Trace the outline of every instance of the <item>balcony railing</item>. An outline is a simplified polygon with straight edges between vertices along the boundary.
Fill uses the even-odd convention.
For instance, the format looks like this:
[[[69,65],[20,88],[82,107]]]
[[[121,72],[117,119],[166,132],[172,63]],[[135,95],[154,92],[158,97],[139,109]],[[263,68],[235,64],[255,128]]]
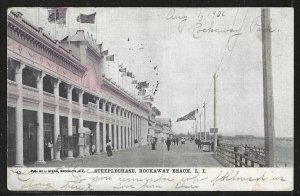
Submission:
[[[7,91],[9,92],[13,92],[17,91],[17,83],[16,82],[11,80],[7,80]]]
[[[26,97],[28,97],[32,99],[38,99],[38,90],[39,89],[28,86],[24,85],[22,86],[23,88],[23,95]]]

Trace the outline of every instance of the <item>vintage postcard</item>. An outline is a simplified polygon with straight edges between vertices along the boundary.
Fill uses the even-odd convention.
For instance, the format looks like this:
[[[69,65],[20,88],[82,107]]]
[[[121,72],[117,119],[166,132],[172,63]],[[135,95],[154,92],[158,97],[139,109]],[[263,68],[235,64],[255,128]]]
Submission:
[[[7,10],[7,184],[8,190],[69,191],[286,191],[293,191],[294,149],[294,8],[111,8],[89,7],[13,7]]]

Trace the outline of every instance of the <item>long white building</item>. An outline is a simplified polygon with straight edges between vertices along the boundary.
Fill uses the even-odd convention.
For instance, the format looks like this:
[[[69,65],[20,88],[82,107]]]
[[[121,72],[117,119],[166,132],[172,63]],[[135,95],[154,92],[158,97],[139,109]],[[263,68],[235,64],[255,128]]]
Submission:
[[[61,41],[53,40],[43,33],[43,29],[34,26],[22,18],[22,13],[10,12],[8,16],[7,25],[7,88],[8,166],[21,166],[37,162],[44,163],[46,159],[46,148],[51,150],[51,160],[61,160],[61,158],[72,158],[78,156],[84,156],[90,153],[93,145],[96,154],[105,152],[105,143],[110,139],[115,150],[130,148],[147,143],[148,127],[148,118],[151,108],[108,79],[104,75],[104,68],[107,62],[105,56],[97,45],[89,39],[83,30],[78,30],[76,34]]]

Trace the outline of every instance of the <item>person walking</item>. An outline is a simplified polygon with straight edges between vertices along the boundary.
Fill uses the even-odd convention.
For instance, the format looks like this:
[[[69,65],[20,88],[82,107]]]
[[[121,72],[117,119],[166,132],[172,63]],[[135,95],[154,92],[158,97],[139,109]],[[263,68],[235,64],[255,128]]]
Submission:
[[[166,143],[168,151],[170,150],[171,141],[170,138],[167,138]]]
[[[151,137],[150,140],[151,146],[151,150],[155,150],[155,145],[156,141],[154,137]]]
[[[106,146],[107,156],[112,156],[112,145],[111,140],[107,140],[109,141],[106,143]]]
[[[198,147],[199,149],[198,142],[199,142],[197,137],[195,140],[195,143]]]
[[[176,142],[178,146],[178,144],[179,140],[177,136],[176,138]]]

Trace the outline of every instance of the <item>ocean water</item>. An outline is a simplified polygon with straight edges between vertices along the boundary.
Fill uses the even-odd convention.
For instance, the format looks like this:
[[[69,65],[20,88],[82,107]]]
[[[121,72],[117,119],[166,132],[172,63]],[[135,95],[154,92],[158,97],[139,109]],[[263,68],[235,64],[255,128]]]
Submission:
[[[285,163],[287,167],[293,167],[294,151],[294,143],[293,139],[285,138],[276,138],[275,143],[275,162],[277,167],[285,167]],[[264,138],[244,138],[226,137],[221,140],[222,143],[224,143],[236,145],[241,145],[245,146],[245,145],[253,147],[254,146],[262,148],[264,148]]]

